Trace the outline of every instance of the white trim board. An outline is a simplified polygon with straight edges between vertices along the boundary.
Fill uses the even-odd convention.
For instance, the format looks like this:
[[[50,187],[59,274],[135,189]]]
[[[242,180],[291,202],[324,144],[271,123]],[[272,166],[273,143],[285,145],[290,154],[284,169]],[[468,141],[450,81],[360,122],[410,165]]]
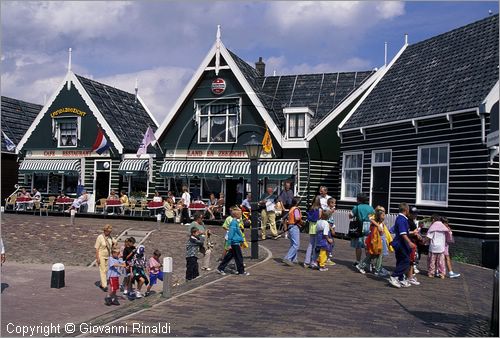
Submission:
[[[380,81],[392,66],[402,54],[406,49],[408,45],[406,43],[395,56],[387,66],[382,67],[379,71],[382,71],[378,77],[373,84],[361,98],[338,126],[338,131],[341,132],[343,131],[342,128],[356,111],[357,109],[364,101],[373,90]],[[358,127],[353,129],[359,129]],[[366,126],[362,128],[367,128]]]
[[[139,102],[143,107],[155,124],[156,127],[158,128],[159,125],[156,119],[144,102],[142,98],[138,95],[137,94],[137,98]]]
[[[220,52],[222,56],[242,87],[246,94],[250,99],[256,109],[267,124],[270,131],[281,147],[283,147],[283,137],[279,129],[274,122],[256,94],[253,90],[241,71],[222,42],[220,42]],[[216,41],[199,66],[197,70],[183,91],[165,119],[155,134],[156,138],[160,140],[165,131],[176,115],[183,104],[188,98],[200,80],[207,68],[210,62],[215,55],[217,42]]]
[[[107,122],[82,85],[74,73],[70,71],[66,75],[64,79],[51,96],[50,100],[46,103],[33,122],[21,140],[16,147],[16,153],[17,155],[38,125],[61,91],[62,90],[67,89],[67,82],[72,82],[84,101],[90,109],[93,114],[106,132],[107,135],[119,153],[123,153],[123,146],[113,131],[111,127]]]
[[[499,87],[499,81],[496,82],[496,83],[483,101],[482,104],[486,105],[485,106],[485,112],[490,113],[492,107],[498,100],[499,102],[499,92],[500,88]]]

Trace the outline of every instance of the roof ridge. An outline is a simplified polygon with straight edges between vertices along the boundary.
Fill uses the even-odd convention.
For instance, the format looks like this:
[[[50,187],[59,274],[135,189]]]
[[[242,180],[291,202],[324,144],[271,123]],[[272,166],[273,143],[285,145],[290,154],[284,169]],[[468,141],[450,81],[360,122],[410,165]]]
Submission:
[[[409,47],[412,47],[427,43],[432,40],[435,40],[447,35],[452,34],[452,33],[466,29],[470,29],[471,26],[478,25],[482,24],[487,21],[492,21],[494,18],[498,20],[499,15],[498,13],[494,15],[489,15],[489,16],[471,23],[461,26],[455,28],[437,35],[428,38],[420,41],[413,44],[410,44]]]

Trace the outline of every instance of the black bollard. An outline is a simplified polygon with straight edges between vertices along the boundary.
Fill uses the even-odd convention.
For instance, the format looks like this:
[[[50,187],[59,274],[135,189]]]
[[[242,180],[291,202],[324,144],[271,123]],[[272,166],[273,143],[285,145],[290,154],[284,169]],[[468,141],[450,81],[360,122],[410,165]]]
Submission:
[[[65,272],[64,265],[61,263],[55,263],[57,264],[53,264],[52,268],[51,283],[51,288],[61,288],[65,286]]]

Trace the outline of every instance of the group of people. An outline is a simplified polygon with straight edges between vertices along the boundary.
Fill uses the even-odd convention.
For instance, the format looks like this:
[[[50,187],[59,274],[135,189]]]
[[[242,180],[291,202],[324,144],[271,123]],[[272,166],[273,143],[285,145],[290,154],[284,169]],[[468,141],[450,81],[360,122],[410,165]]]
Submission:
[[[118,300],[117,293],[120,289],[123,290],[123,295],[132,298],[141,298],[150,294],[151,287],[156,284],[158,280],[163,281],[162,265],[160,262],[161,252],[158,250],[154,250],[153,255],[146,261],[145,249],[144,245],[135,246],[136,242],[134,237],[127,238],[122,246],[118,247],[115,239],[111,236],[112,226],[108,224],[103,227],[103,233],[98,236],[95,243],[96,257],[96,263],[99,268],[100,274],[100,281],[95,284],[108,294],[105,298],[105,305],[120,305]],[[147,286],[145,294],[142,293],[142,288],[145,284]],[[120,276],[123,277],[120,284]],[[136,289],[133,288],[135,283]]]

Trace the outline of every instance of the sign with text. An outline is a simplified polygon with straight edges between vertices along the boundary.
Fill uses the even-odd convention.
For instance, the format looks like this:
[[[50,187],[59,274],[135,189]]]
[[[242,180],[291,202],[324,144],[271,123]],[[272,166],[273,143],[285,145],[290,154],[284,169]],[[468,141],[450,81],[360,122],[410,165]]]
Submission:
[[[49,114],[53,118],[65,113],[68,113],[75,114],[82,117],[86,115],[87,113],[76,108],[65,107],[57,110]]]
[[[94,157],[102,157],[109,156],[109,150],[105,151],[102,155],[100,155],[90,150],[41,150],[37,151],[26,151],[26,157],[35,158],[73,158]]]
[[[246,150],[166,150],[166,157],[171,157],[171,158],[175,157],[192,158],[247,158]],[[270,153],[269,156],[265,156],[262,153],[261,158],[271,158]]]

